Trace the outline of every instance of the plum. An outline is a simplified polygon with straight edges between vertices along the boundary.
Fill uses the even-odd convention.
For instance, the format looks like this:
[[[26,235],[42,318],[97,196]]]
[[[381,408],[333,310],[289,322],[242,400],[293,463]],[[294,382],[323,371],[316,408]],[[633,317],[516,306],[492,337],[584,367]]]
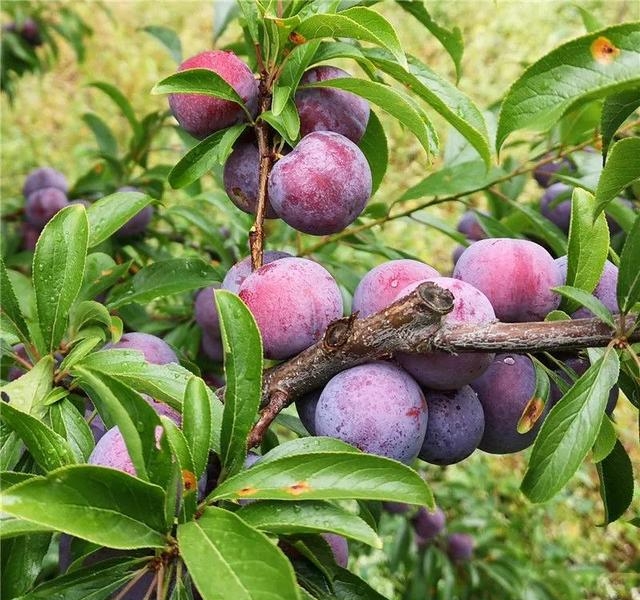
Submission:
[[[300,131],[302,137],[316,131],[329,131],[341,134],[357,144],[363,136],[369,119],[370,109],[367,101],[356,95],[346,91],[333,88],[310,88],[299,90],[295,96],[295,102],[300,118]],[[332,79],[350,77],[349,73],[338,68],[322,65],[311,69],[305,72],[300,81],[301,85],[309,84]]]
[[[455,355],[440,351],[417,354],[399,353],[397,357],[399,363],[405,369],[421,384],[434,389],[445,390],[457,389],[467,384],[480,375],[490,365],[494,354],[476,352],[462,353]],[[446,277],[433,277],[426,280],[435,283],[439,286],[452,292],[454,296],[454,310],[444,317],[443,322],[448,325],[465,324],[485,324],[495,321],[495,315],[492,305],[484,294],[472,285],[460,280]],[[406,295],[415,289],[422,282],[417,282],[409,285],[398,293],[398,298]]]
[[[246,277],[239,290],[239,295],[251,311],[256,321],[262,337],[265,357],[272,359],[285,359],[297,354],[319,340],[330,323],[343,315],[342,297],[337,283],[326,269],[317,263],[306,259],[292,257],[280,259],[265,265]]]
[[[485,373],[470,384],[477,394],[484,413],[484,433],[478,447],[483,451],[494,454],[506,454],[521,451],[532,444],[548,409],[548,403],[531,430],[521,435],[517,430],[517,425],[525,409],[535,394],[536,386],[536,375],[534,366],[530,358],[524,355],[510,354],[498,354]]]
[[[487,238],[487,235],[480,225],[475,211],[466,211],[460,219],[457,225],[457,231],[464,234],[469,240],[476,241]]]
[[[506,322],[540,321],[551,311],[559,306],[560,296],[550,290],[561,284],[562,276],[552,256],[540,245],[527,240],[504,238],[495,238],[476,241],[463,252],[454,268],[453,277],[464,281],[474,286],[486,295],[493,307],[497,318]]]
[[[453,533],[448,536],[446,544],[446,552],[450,560],[454,563],[458,564],[468,562],[472,557],[475,544],[473,537],[467,534],[461,533]]]
[[[224,349],[220,335],[216,336],[209,335],[207,332],[203,332],[200,346],[201,350],[206,357],[215,362],[222,362],[224,358]]]
[[[33,47],[37,47],[43,44],[43,40],[38,23],[32,18],[28,17],[23,23],[19,33],[25,41]]]
[[[207,335],[215,338],[220,336],[220,324],[215,302],[215,290],[220,288],[220,284],[216,284],[202,289],[196,294],[194,302],[194,313],[195,321]]]
[[[115,236],[119,238],[126,238],[141,234],[146,230],[153,217],[154,211],[152,206],[147,205],[130,219],[119,229],[115,232]],[[117,189],[117,192],[143,192],[140,189],[133,186],[124,186]]]
[[[104,348],[135,350],[142,352],[146,361],[153,364],[158,364],[179,363],[177,356],[170,346],[162,339],[154,335],[141,332],[131,332],[123,335],[117,343],[109,343]]]
[[[248,142],[240,142],[235,146],[233,151],[225,163],[223,175],[223,183],[227,194],[236,207],[246,213],[256,215],[259,180],[260,157],[258,149],[254,143]],[[274,219],[278,217],[268,201],[265,216],[270,219]]]
[[[388,306],[396,300],[398,292],[411,283],[440,275],[435,269],[427,264],[416,260],[406,259],[388,261],[379,265],[368,272],[362,279],[356,288],[353,297],[352,312],[358,312],[360,317],[365,317],[380,311]]]
[[[315,422],[316,409],[322,390],[321,389],[310,392],[301,397],[296,399],[295,403],[299,418],[304,426],[311,435],[316,435]]]
[[[53,216],[64,207],[68,206],[69,202],[65,193],[57,188],[51,187],[39,189],[31,193],[26,200],[24,211],[27,222],[33,226],[42,229]]]
[[[25,221],[21,225],[21,233],[22,235],[21,248],[28,251],[32,251],[35,250],[36,244],[39,237],[41,231],[39,227],[36,227]]]
[[[269,177],[268,190],[270,202],[277,214],[289,225],[299,231],[314,235],[325,235],[340,232],[354,221],[363,210],[371,194],[372,188],[371,169],[362,151],[348,138],[334,132],[316,132],[306,135],[291,152],[276,162]]]
[[[327,542],[335,559],[337,565],[343,568],[347,567],[349,555],[348,544],[347,540],[344,537],[337,534],[329,533],[320,533],[321,537]]]
[[[93,450],[88,459],[88,464],[109,467],[119,470],[134,476],[136,475],[136,471],[119,428],[116,426],[106,431],[99,440]]]
[[[387,512],[393,514],[404,514],[408,512],[411,508],[411,506],[407,504],[399,502],[382,502],[382,508]]]
[[[599,281],[591,294],[598,299],[613,313],[620,313],[617,298],[617,291],[618,269],[614,264],[607,260],[604,265],[603,271]],[[562,277],[561,286],[566,283],[568,261],[568,257],[565,255],[554,260],[561,273]],[[583,306],[572,314],[572,318],[587,318],[594,317],[593,313]]]
[[[50,167],[41,167],[31,171],[26,178],[23,187],[23,195],[26,198],[34,192],[44,188],[55,188],[66,194],[68,191],[68,183],[66,177],[59,171]]]
[[[477,395],[470,386],[466,385],[460,389],[449,391],[438,391],[423,389],[427,403],[429,417],[425,438],[418,457],[429,463],[439,465],[448,465],[458,463],[473,453],[482,439],[485,425],[483,409]]]
[[[575,172],[575,167],[565,156],[563,158],[548,162],[535,168],[533,172],[533,177],[541,187],[548,188],[551,184],[555,177],[556,173],[571,173]]]
[[[241,106],[231,101],[201,94],[189,94],[177,93],[169,95],[168,100],[171,111],[182,128],[197,139],[203,139],[215,132],[246,120],[246,115]],[[259,86],[249,67],[232,52],[214,50],[202,52],[186,60],[179,66],[178,71],[197,68],[207,69],[216,73],[230,85],[239,95],[252,115],[257,114]]]
[[[452,253],[452,262],[454,266],[458,261],[463,252],[466,250],[467,246],[459,245],[457,245],[454,249]]]
[[[222,282],[221,288],[235,293],[239,292],[240,287],[248,275],[252,273],[251,264],[251,257],[249,256],[238,262],[229,269]],[[263,255],[263,266],[282,258],[292,257],[292,255],[286,252],[280,251],[265,251]]]
[[[546,189],[540,201],[540,212],[548,219],[567,234],[569,230],[571,214],[571,198],[573,188],[562,182],[558,182],[551,185]]]
[[[24,367],[21,363],[17,363],[10,367],[7,374],[7,381],[13,381],[19,378],[26,372]],[[31,362],[23,343],[20,343],[13,346],[12,349],[13,353],[23,360],[29,363]]]
[[[317,406],[315,424],[317,435],[338,438],[366,452],[394,459],[406,463],[412,462],[417,456],[424,438],[427,425],[427,406],[420,386],[404,371],[391,363],[376,362],[361,365],[348,369],[334,376],[323,389]]]
[[[421,545],[425,545],[431,542],[444,530],[446,522],[446,517],[443,511],[438,507],[432,512],[422,506],[411,520],[413,528],[420,541]]]

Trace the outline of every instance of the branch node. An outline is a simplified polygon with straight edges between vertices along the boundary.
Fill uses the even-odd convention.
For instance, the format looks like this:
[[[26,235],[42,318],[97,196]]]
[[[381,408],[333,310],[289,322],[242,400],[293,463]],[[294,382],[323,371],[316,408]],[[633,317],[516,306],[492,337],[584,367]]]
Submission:
[[[348,340],[356,315],[351,315],[351,316],[333,321],[328,327],[323,338],[323,345],[329,350],[334,350],[344,345]]]
[[[417,290],[419,298],[423,301],[429,311],[437,314],[443,316],[451,312],[454,307],[454,296],[450,291],[443,288],[432,282],[424,282],[418,286]]]

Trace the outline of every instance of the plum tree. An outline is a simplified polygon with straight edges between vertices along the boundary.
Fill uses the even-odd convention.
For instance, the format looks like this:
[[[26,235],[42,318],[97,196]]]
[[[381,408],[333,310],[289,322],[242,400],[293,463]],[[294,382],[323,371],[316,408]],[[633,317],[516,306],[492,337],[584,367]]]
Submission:
[[[493,355],[489,353],[462,353],[455,356],[445,352],[429,352],[418,354],[399,353],[397,358],[402,367],[408,371],[420,384],[431,388],[443,390],[457,389],[469,383],[480,375],[491,363]],[[444,323],[448,325],[465,324],[485,324],[494,321],[496,316],[490,302],[484,294],[472,285],[463,281],[446,277],[432,277],[428,280],[452,292],[455,298],[453,310],[445,316]],[[420,282],[411,284],[398,292],[397,298],[403,297],[415,289]]]
[[[482,439],[485,427],[484,412],[477,395],[470,386],[467,385],[457,390],[445,391],[438,391],[423,389],[427,403],[429,417],[425,437],[418,457],[427,462],[439,465],[448,465],[457,463],[466,458],[474,452]]]
[[[472,558],[475,545],[473,537],[467,534],[461,533],[454,533],[447,536],[446,547],[446,552],[450,560],[455,564],[459,564],[467,562]]]
[[[276,162],[269,177],[268,191],[271,204],[278,216],[292,227],[302,232],[314,235],[325,235],[341,231],[356,219],[365,206],[372,192],[372,176],[370,167],[362,151],[351,141],[342,135],[331,132],[314,132],[304,137],[290,153]]]
[[[430,511],[422,506],[411,519],[411,523],[417,537],[418,536],[420,544],[425,545],[431,543],[438,535],[444,531],[446,520],[445,514],[440,507],[436,507],[434,511]]]
[[[263,266],[246,277],[239,290],[239,296],[247,305],[255,318],[263,340],[265,357],[275,359],[283,359],[295,355],[319,340],[330,322],[342,316],[343,310],[342,298],[339,287],[329,272],[317,263],[306,259],[296,258],[282,258]]]
[[[412,283],[440,275],[433,267],[419,261],[410,259],[399,259],[382,263],[368,272],[360,281],[353,294],[352,312],[358,312],[360,317],[366,317],[379,311],[392,303],[397,297],[398,292]]]
[[[398,367],[389,363],[375,362],[350,368],[334,376],[323,389],[317,404],[315,426],[317,435],[335,437],[353,445],[366,452],[395,459],[408,464],[418,456],[427,426],[427,408],[421,388],[408,374]]]
[[[24,183],[22,192],[25,198],[35,191],[45,188],[55,188],[67,194],[69,188],[67,180],[63,173],[51,167],[41,167],[33,170],[27,175]]]
[[[245,120],[246,116],[241,106],[231,101],[205,95],[176,93],[169,95],[169,105],[174,116],[182,128],[196,138],[202,139],[217,131]],[[202,52],[185,60],[179,67],[178,71],[197,68],[207,69],[214,72],[231,85],[242,99],[250,113],[255,114],[257,110],[258,94],[258,84],[249,67],[232,52],[215,50]]]
[[[162,339],[154,335],[142,332],[130,332],[123,335],[117,343],[109,343],[104,348],[136,350],[142,353],[146,361],[153,364],[159,364],[178,363],[178,357],[171,347]]]
[[[42,229],[47,223],[56,213],[69,204],[66,193],[57,188],[50,187],[39,189],[29,194],[26,200],[24,211],[27,222],[37,228]]]
[[[246,277],[250,275],[252,271],[251,264],[251,257],[248,256],[239,261],[230,268],[222,281],[221,288],[238,294],[240,288]],[[263,264],[265,265],[283,258],[291,257],[292,255],[287,252],[279,251],[265,251],[263,257]]]
[[[316,131],[329,131],[341,134],[357,144],[363,136],[367,126],[370,111],[368,103],[363,99],[349,92],[337,89],[327,88],[310,88],[298,90],[295,97],[295,102],[300,118],[300,127],[301,137]],[[349,73],[339,68],[323,65],[311,69],[305,72],[301,80],[301,85],[339,78],[350,77]]]
[[[453,277],[464,281],[474,286],[486,295],[494,309],[496,317],[504,322],[522,322],[543,320],[548,313],[559,306],[560,297],[550,289],[562,284],[561,274],[551,255],[540,245],[528,240],[501,238],[494,238],[475,242],[462,253],[454,268]]]

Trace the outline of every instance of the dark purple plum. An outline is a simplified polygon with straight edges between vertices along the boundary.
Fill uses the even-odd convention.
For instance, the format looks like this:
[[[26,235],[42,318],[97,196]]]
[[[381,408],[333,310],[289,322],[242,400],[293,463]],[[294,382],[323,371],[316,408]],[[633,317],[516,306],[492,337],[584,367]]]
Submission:
[[[304,426],[311,435],[316,435],[315,421],[316,409],[322,390],[320,389],[309,393],[297,399],[295,402],[299,418]]]
[[[568,233],[570,224],[571,212],[571,199],[573,188],[562,182],[558,182],[551,185],[546,189],[540,201],[540,212],[564,232]]]
[[[422,506],[411,520],[414,531],[418,537],[421,545],[429,544],[444,530],[446,522],[446,517],[443,511],[438,507],[432,512]],[[430,414],[429,419],[432,418]]]
[[[365,317],[380,311],[388,306],[396,300],[398,292],[410,284],[422,280],[439,276],[438,272],[432,267],[417,260],[405,259],[387,261],[377,266],[368,272],[362,279],[356,288],[353,297],[352,312],[358,312],[360,317]]]
[[[260,157],[258,149],[254,143],[248,142],[240,142],[235,147],[224,166],[223,179],[225,190],[235,206],[246,213],[256,215],[259,180]],[[273,220],[278,216],[268,202],[265,217]]]
[[[473,453],[478,446],[483,436],[484,428],[484,415],[482,406],[476,394],[470,386],[466,385],[460,389],[449,391],[439,391],[423,389],[427,403],[429,417],[425,438],[418,457],[429,463],[439,465],[448,465],[457,463],[463,460]]]
[[[294,356],[319,340],[330,323],[343,315],[342,297],[337,283],[326,269],[317,263],[303,258],[283,258],[262,266],[246,278],[239,289],[239,295],[251,311],[256,321],[262,337],[265,357],[278,360]]]
[[[105,432],[100,438],[88,459],[88,464],[109,467],[122,471],[131,475],[136,475],[136,471],[130,456],[124,439],[118,427],[113,427]]]
[[[354,221],[363,210],[371,194],[372,186],[371,169],[362,151],[348,138],[334,132],[314,132],[304,137],[290,153],[276,162],[269,178],[268,191],[271,204],[278,215],[289,225],[299,231],[314,235],[325,235],[340,232]]]
[[[467,534],[461,533],[453,533],[448,536],[446,544],[446,552],[450,560],[454,563],[459,564],[467,562],[472,558],[475,545],[473,537]]]
[[[617,291],[618,269],[614,264],[607,260],[604,265],[603,272],[598,283],[592,293],[598,299],[613,313],[620,313],[617,298]],[[566,255],[556,258],[555,262],[561,273],[562,277],[562,286],[566,283],[568,259]],[[572,314],[572,318],[589,318],[594,317],[593,313],[586,308],[582,307]]]
[[[568,159],[563,157],[563,158],[540,165],[533,172],[533,177],[542,188],[547,188],[551,185],[555,178],[555,175],[560,172],[569,174],[575,172],[575,167]]]
[[[42,188],[33,192],[27,197],[24,210],[27,222],[37,228],[42,229],[53,216],[63,208],[70,205],[66,194],[57,188],[50,187],[48,188]]]
[[[22,376],[26,371],[25,367],[21,364],[17,363],[10,367],[7,374],[7,381],[13,381]],[[31,362],[29,358],[25,349],[24,344],[20,343],[12,346],[12,351],[21,359],[29,363]]]
[[[457,227],[457,231],[464,234],[470,241],[476,241],[487,238],[487,235],[480,225],[475,211],[466,211],[459,220]]]
[[[25,221],[21,225],[22,240],[21,244],[21,248],[28,251],[32,251],[35,250],[36,244],[39,237],[41,231],[40,228],[36,227]]]
[[[32,18],[29,17],[24,21],[20,30],[20,34],[25,41],[33,47],[37,47],[43,44],[43,41],[38,23]]]
[[[56,188],[66,194],[68,191],[68,183],[66,177],[59,171],[50,167],[43,167],[32,170],[28,175],[23,186],[23,195],[26,198],[34,192],[44,188]]]
[[[337,565],[343,568],[347,567],[349,555],[348,542],[344,537],[337,534],[329,533],[322,533],[321,536],[328,544],[335,559]]]
[[[317,131],[329,131],[341,134],[357,144],[364,134],[368,122],[370,110],[368,102],[355,94],[343,90],[328,88],[300,89],[296,94],[295,103],[300,117],[301,137]],[[338,68],[330,66],[317,66],[304,73],[299,84],[303,85],[339,78],[351,77],[349,73]]]
[[[246,120],[246,115],[241,106],[231,101],[200,94],[186,94],[178,93],[169,95],[168,100],[171,111],[182,128],[197,139],[203,139],[215,132]],[[250,113],[255,114],[257,110],[258,98],[258,83],[248,66],[232,52],[213,50],[200,53],[187,59],[179,66],[178,71],[197,68],[207,69],[216,73],[232,87],[242,99]]]
[[[459,245],[457,245],[454,249],[452,253],[452,264],[455,266],[463,252],[466,250],[467,246]]]
[[[543,320],[546,315],[559,306],[560,296],[550,290],[561,284],[561,274],[551,255],[540,245],[527,240],[504,238],[495,238],[477,241],[467,248],[460,257],[454,268],[453,277],[469,283],[484,293],[491,303],[498,319],[505,322],[522,322]]]
[[[141,234],[146,230],[153,217],[154,211],[152,206],[148,205],[136,214],[115,233],[115,236],[119,238],[127,238]],[[132,186],[124,186],[117,189],[117,192],[143,192],[140,189]]]
[[[492,353],[462,353],[455,355],[444,352],[430,352],[421,354],[400,353],[397,357],[399,363],[405,369],[421,384],[434,389],[445,390],[457,389],[467,384],[484,372],[494,358]],[[492,306],[486,296],[472,285],[460,280],[446,277],[434,277],[427,279],[454,294],[454,309],[442,319],[446,325],[469,324],[481,325],[495,321],[495,314]],[[398,293],[397,298],[405,296],[419,286],[421,282],[411,284]]]
[[[203,332],[200,346],[204,355],[214,362],[222,362],[224,358],[224,350],[221,338],[220,336],[211,336],[205,332]]]
[[[106,348],[117,349],[136,350],[142,352],[146,361],[153,364],[179,363],[177,356],[170,346],[162,339],[154,335],[141,332],[132,332],[126,333],[121,337],[120,341],[114,344],[107,344]]]
[[[548,405],[529,432],[522,434],[517,431],[517,425],[530,400],[535,396],[536,384],[535,368],[530,358],[524,355],[510,354],[498,354],[484,374],[472,382],[471,386],[478,396],[484,412],[484,434],[478,447],[483,451],[494,454],[506,454],[521,451],[532,444],[548,410]]]
[[[231,267],[222,281],[221,288],[236,293],[238,293],[241,286],[247,276],[251,274],[251,258],[249,255]],[[287,252],[279,251],[265,251],[263,257],[263,266],[282,258],[289,258],[293,256]]]
[[[196,295],[194,303],[194,317],[196,322],[207,335],[214,338],[220,336],[220,324],[215,302],[215,290],[220,288],[219,283],[214,285],[200,290]]]
[[[317,406],[315,424],[317,435],[338,438],[366,452],[394,459],[406,463],[412,462],[418,455],[427,427],[427,408],[421,388],[408,374],[398,367],[389,363],[378,362],[360,365],[346,370],[334,376],[327,384],[322,392]]]
[[[385,511],[391,514],[404,514],[408,512],[411,508],[411,506],[407,504],[398,502],[383,502],[382,507]]]

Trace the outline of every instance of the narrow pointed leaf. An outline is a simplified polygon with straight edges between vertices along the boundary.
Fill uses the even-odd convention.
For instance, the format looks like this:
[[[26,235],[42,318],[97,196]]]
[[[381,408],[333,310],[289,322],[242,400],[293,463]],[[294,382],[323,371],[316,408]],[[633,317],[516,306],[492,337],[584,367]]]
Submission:
[[[372,175],[372,197],[377,190],[386,172],[389,160],[387,139],[382,125],[379,119],[375,113],[371,111],[365,132],[358,144],[369,164]]]
[[[188,442],[193,461],[196,476],[200,476],[204,471],[208,460],[212,431],[212,409],[206,386],[203,380],[193,376],[186,385],[182,411],[183,418],[182,425],[184,435]]]
[[[596,205],[596,215],[600,213],[609,203],[635,181],[640,179],[640,138],[634,137],[620,140],[614,143],[610,150],[606,163],[601,173],[595,195]]]
[[[606,98],[602,108],[601,121],[602,148],[603,156],[606,157],[612,139],[618,129],[624,122],[640,105],[640,87],[626,91],[611,95]]]
[[[25,535],[30,535],[35,533],[39,533],[52,531],[52,528],[12,517],[7,517],[3,516],[0,520],[0,540],[4,540]]]
[[[43,563],[51,542],[51,534],[46,532],[10,539],[2,542],[2,576],[0,580],[0,597],[12,599],[20,596],[31,588],[43,569]]]
[[[586,308],[601,320],[615,329],[615,325],[613,316],[610,310],[597,298],[590,293],[578,288],[570,286],[559,286],[552,289],[561,294],[564,298],[572,301],[572,308],[568,309],[570,313],[578,306],[582,306]]]
[[[44,402],[52,387],[54,360],[52,356],[48,355],[37,362],[32,369],[17,379],[4,385],[0,390],[7,395],[11,404],[17,409],[41,419],[46,413],[46,408]]]
[[[0,305],[0,313],[11,322],[20,338],[23,343],[28,343],[31,336],[20,307],[3,260],[0,258],[0,289],[2,289],[2,302]]]
[[[141,130],[141,126],[136,117],[132,106],[125,96],[118,88],[111,84],[101,81],[98,81],[87,84],[91,87],[98,89],[108,96],[117,106],[128,121],[134,133],[139,134]]]
[[[606,414],[602,422],[597,438],[592,449],[592,458],[594,463],[598,463],[605,459],[613,450],[617,441],[617,435],[613,424],[610,418]]]
[[[88,208],[87,215],[89,222],[89,234],[88,247],[93,248],[115,233],[133,217],[153,201],[152,197],[139,192],[117,192],[99,199]]]
[[[103,154],[115,157],[118,152],[118,146],[116,138],[108,125],[97,115],[93,113],[85,113],[82,117],[82,119],[92,131],[96,140],[98,147]]]
[[[209,171],[218,163],[218,148],[226,130],[221,130],[210,135],[190,149],[171,170],[168,176],[169,183],[175,190],[186,186],[192,183]]]
[[[176,32],[174,30],[167,27],[159,26],[147,26],[142,28],[142,30],[149,34],[157,40],[165,47],[176,63],[182,63],[182,47],[180,39]]]
[[[605,511],[605,525],[617,520],[621,517],[630,505],[633,499],[634,487],[634,479],[631,461],[623,445],[617,439],[612,451],[601,461],[597,464],[597,468],[600,481],[600,494],[602,498]]]
[[[93,449],[95,443],[91,429],[84,417],[69,399],[64,398],[51,406],[49,414],[53,430],[66,439],[75,457],[77,462],[86,462]]]
[[[640,300],[640,268],[637,267],[640,263],[640,215],[638,215],[632,228],[628,235],[621,255],[617,287],[617,298],[619,307],[622,313],[626,313],[631,310],[635,303]]]

